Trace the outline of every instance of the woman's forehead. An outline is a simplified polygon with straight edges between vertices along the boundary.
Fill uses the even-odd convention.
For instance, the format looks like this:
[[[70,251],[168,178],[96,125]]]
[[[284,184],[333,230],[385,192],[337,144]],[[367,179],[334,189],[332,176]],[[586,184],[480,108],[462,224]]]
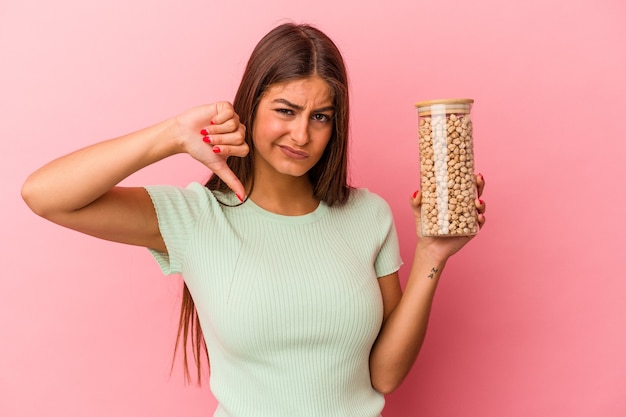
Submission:
[[[274,84],[268,87],[263,95],[262,99],[271,101],[278,98],[283,98],[296,105],[302,107],[307,107],[313,103],[315,107],[320,106],[332,105],[334,98],[333,90],[327,82],[318,76],[310,77],[286,81]]]

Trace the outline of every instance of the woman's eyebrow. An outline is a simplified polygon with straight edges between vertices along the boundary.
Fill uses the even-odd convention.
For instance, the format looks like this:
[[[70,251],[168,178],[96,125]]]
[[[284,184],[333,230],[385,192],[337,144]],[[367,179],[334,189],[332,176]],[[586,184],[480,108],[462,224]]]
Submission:
[[[274,103],[279,103],[287,106],[296,110],[300,111],[304,110],[304,107],[293,103],[283,98],[278,98],[271,101]],[[334,111],[335,107],[331,105],[329,106],[328,106],[313,110],[315,112],[322,112],[330,110]]]

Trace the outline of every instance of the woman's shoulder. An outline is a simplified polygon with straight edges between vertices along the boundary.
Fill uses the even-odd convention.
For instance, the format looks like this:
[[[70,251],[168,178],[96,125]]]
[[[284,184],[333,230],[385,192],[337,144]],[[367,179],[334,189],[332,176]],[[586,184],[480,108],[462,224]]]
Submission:
[[[350,193],[350,196],[345,206],[349,209],[367,213],[379,214],[383,212],[387,213],[391,212],[390,206],[384,198],[366,188],[353,188]]]
[[[346,235],[353,236],[354,234],[373,237],[377,241],[382,236],[386,236],[390,228],[394,223],[394,217],[390,206],[385,199],[376,193],[366,188],[353,188],[350,193],[350,197],[346,203],[340,206],[331,206],[329,211],[330,215],[329,218],[335,222],[335,226],[344,231]]]
[[[368,188],[353,188],[351,191],[349,201],[354,204],[376,204],[384,206],[388,206],[388,202],[378,194],[369,190]]]
[[[234,193],[227,193],[209,189],[204,185],[198,182],[191,182],[185,186],[169,185],[152,185],[144,187],[150,191],[179,196],[186,199],[193,198],[197,198],[205,200],[230,200],[233,196],[230,195]]]
[[[148,191],[150,195],[156,195],[166,197],[173,200],[179,200],[183,201],[186,200],[201,199],[199,200],[210,198],[212,194],[204,186],[197,182],[193,182],[184,187],[175,185],[162,185],[164,184],[150,185],[145,187]]]
[[[168,209],[200,212],[205,210],[210,207],[218,208],[223,200],[228,201],[230,196],[226,193],[221,193],[210,190],[203,185],[197,182],[191,182],[185,187],[173,185],[153,185],[145,187],[152,199],[156,207],[168,207]]]

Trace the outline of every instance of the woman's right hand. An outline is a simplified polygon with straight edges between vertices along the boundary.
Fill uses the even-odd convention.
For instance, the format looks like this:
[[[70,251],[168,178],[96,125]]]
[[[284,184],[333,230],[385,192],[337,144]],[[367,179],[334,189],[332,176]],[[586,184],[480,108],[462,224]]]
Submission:
[[[195,107],[183,113],[176,118],[176,122],[179,132],[179,137],[183,151],[204,164],[216,175],[220,177],[235,193],[241,201],[245,196],[245,187],[228,166],[226,162],[228,157],[244,157],[249,153],[249,148],[245,140],[246,127],[240,121],[231,103],[227,102],[217,102],[211,104]]]

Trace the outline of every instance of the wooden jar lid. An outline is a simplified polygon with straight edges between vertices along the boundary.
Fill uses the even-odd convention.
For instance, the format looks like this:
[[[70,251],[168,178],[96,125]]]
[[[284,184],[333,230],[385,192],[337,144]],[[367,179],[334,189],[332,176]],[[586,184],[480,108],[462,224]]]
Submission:
[[[419,116],[428,116],[432,114],[470,114],[471,106],[474,101],[473,99],[461,98],[451,98],[449,99],[443,99],[423,101],[415,104],[418,112]]]

